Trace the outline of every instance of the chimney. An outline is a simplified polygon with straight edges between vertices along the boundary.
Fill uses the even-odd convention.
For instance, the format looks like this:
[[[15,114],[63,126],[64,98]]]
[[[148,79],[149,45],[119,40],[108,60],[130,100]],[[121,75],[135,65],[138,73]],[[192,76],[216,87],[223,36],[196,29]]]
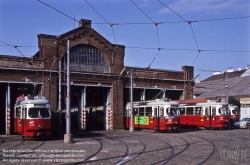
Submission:
[[[86,28],[91,28],[91,20],[84,19],[80,19],[79,22],[79,27],[83,27],[82,26]]]

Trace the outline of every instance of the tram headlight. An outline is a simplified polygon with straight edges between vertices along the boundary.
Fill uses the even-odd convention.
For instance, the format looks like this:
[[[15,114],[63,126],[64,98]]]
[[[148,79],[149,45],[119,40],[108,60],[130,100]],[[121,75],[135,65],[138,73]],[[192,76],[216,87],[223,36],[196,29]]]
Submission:
[[[42,125],[38,125],[38,128],[41,129],[43,128]]]
[[[175,124],[178,124],[177,120],[176,122],[175,120]]]

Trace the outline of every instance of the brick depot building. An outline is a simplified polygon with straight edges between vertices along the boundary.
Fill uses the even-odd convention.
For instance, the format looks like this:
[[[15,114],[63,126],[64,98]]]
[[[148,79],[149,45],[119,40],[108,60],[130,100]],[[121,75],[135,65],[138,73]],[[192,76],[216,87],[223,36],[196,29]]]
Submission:
[[[52,120],[52,129],[56,131],[59,126],[58,110],[60,106],[63,113],[66,108],[67,86],[67,44],[69,40],[71,75],[71,95],[72,129],[74,131],[83,129],[82,122],[82,109],[87,108],[102,107],[100,121],[102,125],[97,128],[89,128],[96,123],[88,124],[86,130],[97,129],[107,130],[120,129],[124,129],[124,106],[130,99],[130,72],[133,71],[133,95],[134,101],[154,99],[161,92],[167,97],[173,100],[180,99],[188,99],[192,98],[193,92],[193,66],[183,66],[181,71],[176,71],[131,67],[124,66],[125,46],[111,43],[91,27],[91,20],[81,19],[79,22],[79,27],[63,34],[59,36],[43,34],[38,34],[38,41],[39,51],[31,58],[0,55],[0,98],[2,101],[0,103],[0,130],[0,134],[8,134],[13,132],[13,112],[16,97],[22,94],[28,95],[33,93],[34,87],[36,86],[35,95],[45,96],[51,102]],[[112,115],[108,116],[107,111],[111,111]],[[63,85],[59,90],[59,81]],[[64,116],[61,123],[65,122]],[[58,98],[61,92],[61,99]]]

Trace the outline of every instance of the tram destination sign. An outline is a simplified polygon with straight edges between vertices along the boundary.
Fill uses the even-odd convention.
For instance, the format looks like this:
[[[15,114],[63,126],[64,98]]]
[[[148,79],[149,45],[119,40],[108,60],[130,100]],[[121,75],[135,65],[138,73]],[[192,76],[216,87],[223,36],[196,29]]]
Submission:
[[[24,94],[21,95],[16,98],[16,103],[19,103],[24,100],[25,97]]]

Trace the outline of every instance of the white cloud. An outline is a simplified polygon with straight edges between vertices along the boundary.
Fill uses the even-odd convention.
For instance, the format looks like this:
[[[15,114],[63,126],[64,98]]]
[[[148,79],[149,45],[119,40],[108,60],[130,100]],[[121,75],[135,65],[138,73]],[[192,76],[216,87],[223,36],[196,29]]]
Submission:
[[[178,0],[171,4],[165,4],[173,10],[178,13],[189,13],[200,12],[212,14],[221,14],[225,12],[233,12],[240,13],[244,12],[245,13],[249,13],[250,7],[250,0]],[[159,12],[167,13],[172,12],[167,8],[166,7],[162,9]]]

